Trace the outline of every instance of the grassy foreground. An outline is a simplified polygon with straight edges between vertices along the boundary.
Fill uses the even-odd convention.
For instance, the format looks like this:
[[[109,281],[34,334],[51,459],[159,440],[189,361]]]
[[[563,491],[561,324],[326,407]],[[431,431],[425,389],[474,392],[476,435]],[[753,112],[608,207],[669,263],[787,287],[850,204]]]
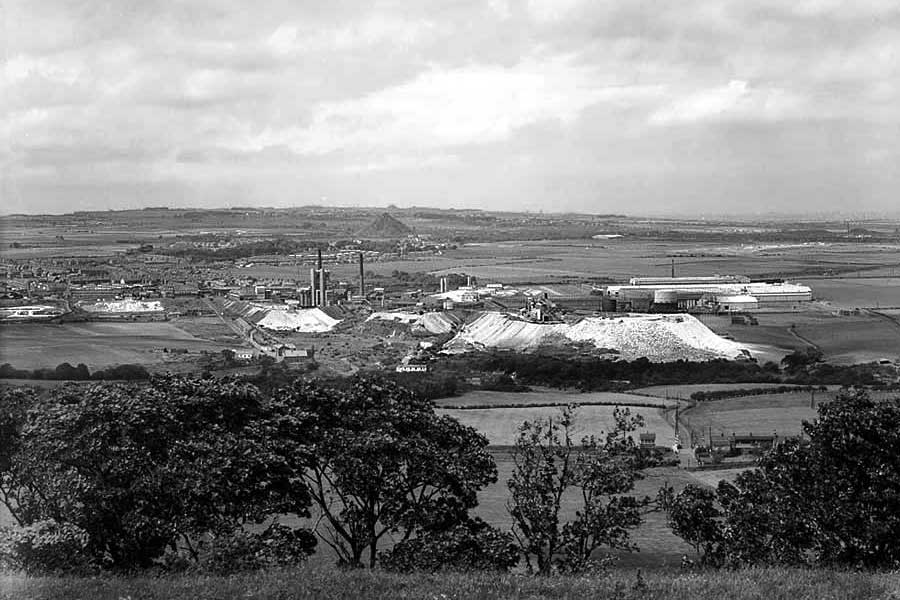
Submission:
[[[192,576],[83,578],[61,577],[30,578],[13,574],[0,574],[0,598],[21,600],[40,599],[129,600],[162,599],[190,600],[243,598],[264,599],[372,599],[393,598],[438,600],[461,599],[566,599],[607,598],[613,599],[730,600],[762,599],[767,600],[883,599],[900,600],[900,573],[848,573],[819,570],[765,569],[702,572],[672,571],[653,571],[640,575],[634,570],[614,570],[604,576],[539,578],[520,575],[464,574],[436,574],[398,575],[377,571],[342,572],[335,569],[306,567],[293,570],[279,570],[225,577]]]

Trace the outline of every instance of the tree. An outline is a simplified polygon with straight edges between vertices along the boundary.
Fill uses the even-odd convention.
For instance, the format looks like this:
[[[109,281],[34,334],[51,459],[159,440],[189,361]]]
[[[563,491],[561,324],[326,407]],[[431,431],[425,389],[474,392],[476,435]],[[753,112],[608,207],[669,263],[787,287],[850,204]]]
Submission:
[[[895,568],[900,564],[900,399],[873,402],[865,392],[845,390],[836,400],[820,405],[818,420],[803,424],[804,435],[809,441],[792,440],[784,442],[761,458],[757,469],[741,473],[733,484],[721,482],[714,497],[722,512],[711,510],[707,501],[691,504],[687,489],[674,499],[693,509],[679,521],[695,523],[695,527],[675,532],[684,537],[688,534],[717,554],[719,563],[733,565],[752,564],[811,565],[832,567]]]
[[[297,459],[304,467],[303,475],[319,513],[317,531],[322,539],[334,549],[342,563],[353,566],[362,566],[364,552],[368,549],[368,566],[376,566],[378,543],[389,533],[398,533],[402,541],[431,532],[445,531],[467,519],[467,511],[477,504],[476,492],[496,479],[496,467],[486,448],[488,439],[448,416],[437,416],[432,404],[390,381],[374,377],[358,377],[342,388],[325,388],[301,381],[277,394],[291,418],[283,425],[304,443]]]
[[[232,536],[250,524],[260,524],[278,514],[293,513],[308,517],[309,496],[292,462],[293,442],[279,436],[272,407],[253,386],[229,381],[157,378],[145,385],[95,384],[88,387],[68,386],[52,391],[47,399],[32,401],[23,419],[21,410],[10,411],[16,425],[2,425],[4,455],[0,465],[0,496],[18,524],[27,527],[47,522],[55,523],[38,531],[82,531],[85,537],[84,553],[97,568],[131,569],[151,566],[167,552],[183,553],[192,561],[200,561],[204,544]],[[316,542],[311,533],[299,533],[298,543],[308,555]],[[22,403],[7,401],[14,393],[3,391],[3,405]]]
[[[508,533],[499,530],[476,518],[456,525],[449,529],[435,532],[427,532],[417,537],[398,543],[388,552],[381,555],[379,564],[390,570],[403,572],[416,571],[438,571],[453,570],[465,572],[476,570],[506,571],[517,564],[519,559],[519,552],[512,536]]]
[[[554,567],[568,571],[578,571],[590,568],[594,551],[603,546],[631,550],[628,531],[640,525],[642,509],[650,502],[648,498],[640,499],[624,495],[632,490],[644,463],[630,434],[643,424],[641,416],[632,416],[628,409],[615,409],[615,425],[602,440],[592,435],[584,437],[578,447],[572,437],[577,407],[573,405],[562,410],[559,418],[523,423],[515,446],[513,475],[507,483],[511,494],[507,507],[513,519],[513,532],[529,569],[545,575],[551,573]],[[576,489],[579,495],[579,509],[572,520],[561,525],[561,513],[564,497]]]
[[[782,366],[790,373],[796,373],[816,364],[822,360],[823,354],[818,348],[810,346],[802,349],[796,350],[790,354],[786,355],[781,362]]]
[[[685,540],[694,550],[703,565],[710,564],[717,564],[722,536],[722,529],[720,521],[722,513],[716,506],[716,493],[713,489],[692,484],[688,484],[677,496],[672,488],[667,486],[660,491],[661,503],[667,514],[669,526],[675,534]]]

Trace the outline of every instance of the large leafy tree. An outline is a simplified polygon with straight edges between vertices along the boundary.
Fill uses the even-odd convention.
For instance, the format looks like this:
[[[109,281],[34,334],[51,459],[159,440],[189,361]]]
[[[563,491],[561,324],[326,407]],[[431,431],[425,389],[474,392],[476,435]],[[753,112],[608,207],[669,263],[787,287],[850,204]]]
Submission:
[[[704,545],[720,564],[800,564],[843,567],[896,568],[900,563],[900,400],[873,401],[862,391],[846,391],[833,402],[820,405],[818,420],[802,425],[807,442],[796,440],[781,444],[762,458],[758,468],[741,474],[733,484],[720,483],[715,497],[719,508],[712,507],[706,502],[694,504],[694,511],[669,512],[677,534]],[[689,505],[687,494],[696,494],[695,490],[687,489],[674,500]]]
[[[23,420],[20,397],[4,393],[3,404],[11,406],[3,428],[3,458],[0,462],[0,497],[22,527],[50,522],[85,533],[84,551],[92,565],[127,569],[147,567],[169,550],[198,559],[198,544],[237,533],[246,525],[259,524],[274,515],[291,512],[308,517],[309,496],[292,462],[293,442],[278,435],[274,409],[253,386],[230,381],[161,378],[144,385],[99,385],[60,388],[42,400],[33,400]],[[294,548],[308,554],[316,541],[310,533],[295,532]],[[284,537],[283,530],[271,530]]]
[[[317,531],[322,539],[336,551],[341,562],[355,566],[363,565],[365,552],[369,566],[376,565],[378,545],[386,535],[394,534],[402,541],[415,536],[448,530],[467,520],[467,511],[477,504],[476,492],[496,479],[496,466],[486,448],[487,438],[452,418],[436,414],[432,403],[389,381],[374,377],[357,377],[343,387],[325,388],[301,381],[277,394],[284,407],[283,432],[295,432],[296,438],[303,443],[296,459],[304,466],[303,475],[318,511]]]
[[[632,415],[627,409],[615,409],[613,426],[602,439],[590,434],[577,441],[573,436],[577,407],[570,406],[562,410],[558,418],[526,422],[521,426],[514,453],[514,472],[508,483],[510,494],[508,509],[514,524],[513,531],[529,569],[540,574],[549,574],[556,568],[569,571],[584,570],[592,564],[592,554],[601,547],[632,549],[628,532],[640,524],[642,510],[650,501],[625,494],[633,490],[644,463],[630,434],[643,424],[641,417]],[[573,492],[577,494],[579,507],[573,519],[563,523],[563,499]]]
[[[677,496],[669,485],[660,490],[660,500],[667,514],[669,526],[675,534],[685,540],[694,550],[702,565],[717,564],[722,534],[720,519],[722,513],[716,505],[716,493],[714,489],[689,483]]]

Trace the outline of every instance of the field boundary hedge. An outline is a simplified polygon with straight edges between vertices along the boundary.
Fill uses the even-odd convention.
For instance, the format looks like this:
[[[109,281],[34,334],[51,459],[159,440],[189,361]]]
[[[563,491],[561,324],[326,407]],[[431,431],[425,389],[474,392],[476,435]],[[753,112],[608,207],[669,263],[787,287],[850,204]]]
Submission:
[[[559,403],[560,402],[520,403],[496,403],[480,405],[458,405],[454,406],[446,405],[435,405],[439,409],[452,410],[456,409],[461,410],[497,409],[520,408],[562,408],[574,403],[579,406],[596,406],[637,407],[662,409],[671,408],[668,405],[659,403],[654,404],[648,403],[627,403],[608,401],[587,401],[585,402]]]
[[[823,392],[827,392],[828,388],[823,385],[817,386],[809,385],[805,386],[789,385],[785,385],[772,388],[754,388],[722,390],[700,391],[695,392],[690,395],[690,399],[698,402],[713,401],[739,397],[764,395],[773,394],[782,394],[807,391],[810,392],[816,391]]]

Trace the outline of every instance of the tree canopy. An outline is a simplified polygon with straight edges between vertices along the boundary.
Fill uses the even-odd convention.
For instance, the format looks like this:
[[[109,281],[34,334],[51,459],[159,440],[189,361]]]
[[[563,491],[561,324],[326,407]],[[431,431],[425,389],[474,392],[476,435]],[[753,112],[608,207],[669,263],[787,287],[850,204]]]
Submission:
[[[301,380],[277,394],[287,416],[283,425],[304,441],[298,455],[298,463],[304,466],[303,475],[320,515],[319,534],[347,565],[361,565],[364,551],[368,550],[368,565],[376,565],[378,544],[387,533],[397,533],[403,541],[417,534],[447,530],[467,519],[467,511],[475,506],[477,491],[496,480],[496,467],[487,449],[487,438],[449,417],[436,415],[432,404],[393,382],[376,377],[357,377],[343,389],[324,388]]]
[[[875,401],[862,391],[845,391],[833,402],[820,404],[817,421],[803,424],[804,439],[783,442],[760,459],[758,468],[740,474],[733,485],[722,481],[714,495],[690,486],[677,496],[668,491],[666,502],[673,530],[703,552],[706,562],[717,564],[786,564],[867,568],[896,568],[900,563],[900,399]]]
[[[642,417],[632,415],[628,409],[616,409],[614,426],[602,437],[587,435],[577,442],[573,435],[577,407],[569,406],[562,410],[558,418],[523,423],[514,450],[514,472],[508,483],[510,494],[507,506],[513,521],[513,532],[529,569],[541,574],[549,574],[556,568],[567,571],[582,571],[593,565],[593,553],[600,547],[630,549],[629,531],[641,524],[641,511],[650,501],[629,495],[645,464],[630,434],[643,424]],[[561,523],[563,498],[571,489],[576,490],[581,501],[573,520]]]
[[[185,553],[196,560],[203,542],[233,534],[248,524],[259,524],[271,516],[288,512],[308,516],[309,497],[290,458],[292,441],[277,434],[271,407],[253,386],[227,381],[169,378],[158,378],[145,385],[102,385],[61,387],[41,399],[3,390],[0,447],[4,448],[0,469],[0,496],[20,527],[61,528],[82,533],[84,562],[98,568],[132,569],[150,566],[168,551]],[[309,553],[316,542],[309,532],[294,539]]]

